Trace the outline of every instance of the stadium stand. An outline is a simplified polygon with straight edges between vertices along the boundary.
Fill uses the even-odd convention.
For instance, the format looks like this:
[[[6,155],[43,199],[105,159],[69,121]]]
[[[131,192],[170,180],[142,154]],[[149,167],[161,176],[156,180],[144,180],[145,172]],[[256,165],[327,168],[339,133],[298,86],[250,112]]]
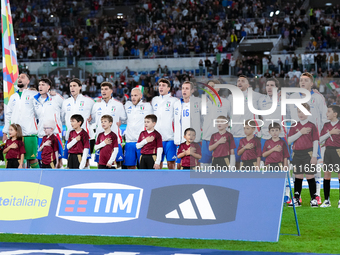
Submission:
[[[243,1],[203,1],[198,4],[191,1],[139,1],[134,10],[133,14],[122,16],[112,16],[103,14],[103,8],[114,5],[113,1],[67,1],[67,5],[62,1],[54,1],[42,0],[31,3],[26,1],[13,1],[12,10],[17,42],[18,58],[23,61],[34,59],[53,59],[67,57],[107,58],[142,57],[152,58],[165,55],[180,56],[192,56],[204,53],[213,54],[221,52],[232,52],[244,36],[251,35],[257,36],[280,34],[284,37],[290,47],[299,46],[301,39],[299,31],[305,32],[308,28],[308,17],[301,1],[291,3],[288,1],[284,7],[280,7],[276,4],[266,5],[266,1],[258,1],[254,4],[250,4]]]
[[[12,13],[15,26],[18,57],[20,63],[36,61],[50,61],[67,58],[67,63],[72,66],[74,59],[100,60],[119,58],[192,57],[199,56],[202,60],[191,70],[169,70],[166,66],[150,67],[152,71],[123,70],[114,77],[101,73],[89,74],[83,81],[83,93],[93,97],[98,97],[100,81],[107,80],[114,84],[114,96],[125,101],[132,88],[139,84],[145,88],[144,95],[148,102],[157,94],[157,80],[161,77],[169,78],[172,85],[171,94],[180,98],[180,84],[186,80],[217,77],[225,75],[238,75],[243,74],[254,80],[253,86],[256,91],[263,92],[264,78],[275,77],[284,79],[282,86],[296,86],[299,72],[308,71],[314,73],[318,88],[331,103],[336,101],[337,91],[330,91],[326,86],[329,80],[339,78],[339,55],[335,53],[340,47],[339,29],[340,21],[339,5],[322,9],[310,9],[301,1],[286,1],[284,5],[268,4],[264,1],[251,2],[245,1],[202,1],[198,3],[191,1],[89,1],[56,1],[40,0],[36,1],[11,1]],[[284,47],[290,54],[277,57],[269,55],[227,57],[224,53],[233,53],[243,36],[267,36],[276,34],[281,35]],[[65,97],[69,95],[68,82],[72,77],[50,75],[50,78],[56,87],[57,91]],[[120,16],[105,15],[103,9],[118,5],[134,6],[132,14]],[[312,37],[306,53],[296,54],[295,50],[302,47],[303,36],[310,32]],[[220,53],[224,54],[220,60],[208,61],[208,56],[212,57]],[[37,85],[38,77],[34,75],[30,85]],[[2,94],[2,76],[0,82]],[[311,58],[310,53],[316,54]],[[1,114],[0,121],[4,119]]]

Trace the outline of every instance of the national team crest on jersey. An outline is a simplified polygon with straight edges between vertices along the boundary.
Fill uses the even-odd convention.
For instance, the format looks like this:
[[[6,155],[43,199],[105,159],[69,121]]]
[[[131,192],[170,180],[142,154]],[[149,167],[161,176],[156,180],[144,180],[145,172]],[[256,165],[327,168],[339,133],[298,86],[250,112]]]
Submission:
[[[80,107],[83,107],[84,105],[84,101],[81,101],[80,103]]]
[[[144,110],[145,109],[144,106],[140,106],[140,110]]]
[[[116,107],[114,106],[111,107],[111,112],[115,112],[116,111]]]
[[[29,104],[29,102],[30,96],[26,96],[25,101],[26,99],[25,104]]]
[[[166,104],[166,109],[164,110],[169,111],[170,111],[171,102],[170,104],[169,100]]]
[[[315,102],[315,98],[311,98],[311,103],[314,104]]]

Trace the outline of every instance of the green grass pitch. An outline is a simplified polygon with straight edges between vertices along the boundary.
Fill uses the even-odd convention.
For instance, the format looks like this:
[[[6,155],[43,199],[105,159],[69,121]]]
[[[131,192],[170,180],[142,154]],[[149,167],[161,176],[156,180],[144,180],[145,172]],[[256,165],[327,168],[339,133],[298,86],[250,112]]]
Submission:
[[[0,242],[16,242],[39,243],[72,243],[101,245],[114,244],[137,245],[145,245],[171,247],[180,248],[205,249],[237,250],[240,251],[261,251],[284,252],[319,253],[325,253],[340,254],[340,209],[336,208],[339,198],[339,190],[331,190],[331,199],[332,207],[328,208],[311,208],[309,205],[310,198],[308,189],[304,189],[302,193],[302,207],[297,208],[297,212],[301,236],[289,235],[284,234],[297,234],[293,210],[286,205],[283,209],[283,214],[279,242],[275,243],[265,242],[254,242],[236,241],[214,240],[186,239],[166,238],[167,239],[157,238],[141,238],[119,237],[87,236],[44,235],[1,234],[0,235]],[[265,206],[265,195],[259,196],[258,206]],[[264,210],[264,218],[266,213],[271,213]]]

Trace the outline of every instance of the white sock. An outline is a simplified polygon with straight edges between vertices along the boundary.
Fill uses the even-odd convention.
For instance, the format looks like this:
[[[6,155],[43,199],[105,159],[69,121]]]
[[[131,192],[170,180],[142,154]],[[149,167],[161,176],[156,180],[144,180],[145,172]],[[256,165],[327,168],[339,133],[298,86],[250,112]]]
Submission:
[[[315,173],[316,188],[316,192],[317,196],[320,196],[320,190],[322,177],[321,179],[321,171],[317,171],[316,175]],[[318,163],[317,166],[320,166],[320,167],[317,167],[317,169],[321,169],[321,166],[320,165],[322,165]]]

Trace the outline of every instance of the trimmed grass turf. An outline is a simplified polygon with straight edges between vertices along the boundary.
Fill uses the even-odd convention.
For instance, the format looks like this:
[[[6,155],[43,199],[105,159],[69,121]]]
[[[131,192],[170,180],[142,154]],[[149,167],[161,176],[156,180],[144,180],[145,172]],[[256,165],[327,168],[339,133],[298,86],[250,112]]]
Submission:
[[[297,212],[301,236],[287,235],[280,235],[280,239],[278,243],[213,240],[185,239],[140,238],[120,237],[84,236],[45,235],[0,234],[0,242],[16,242],[39,243],[72,243],[102,245],[106,244],[147,245],[182,248],[203,249],[216,249],[227,250],[250,251],[296,252],[307,253],[329,253],[336,254],[340,253],[340,209],[336,208],[339,198],[339,190],[331,190],[331,198],[332,208],[310,208],[309,203],[310,199],[308,190],[304,189],[302,193],[302,207],[297,208]],[[295,223],[293,209],[285,206],[283,210],[283,215],[280,234],[297,234]],[[265,195],[259,198],[259,206],[265,202]]]

